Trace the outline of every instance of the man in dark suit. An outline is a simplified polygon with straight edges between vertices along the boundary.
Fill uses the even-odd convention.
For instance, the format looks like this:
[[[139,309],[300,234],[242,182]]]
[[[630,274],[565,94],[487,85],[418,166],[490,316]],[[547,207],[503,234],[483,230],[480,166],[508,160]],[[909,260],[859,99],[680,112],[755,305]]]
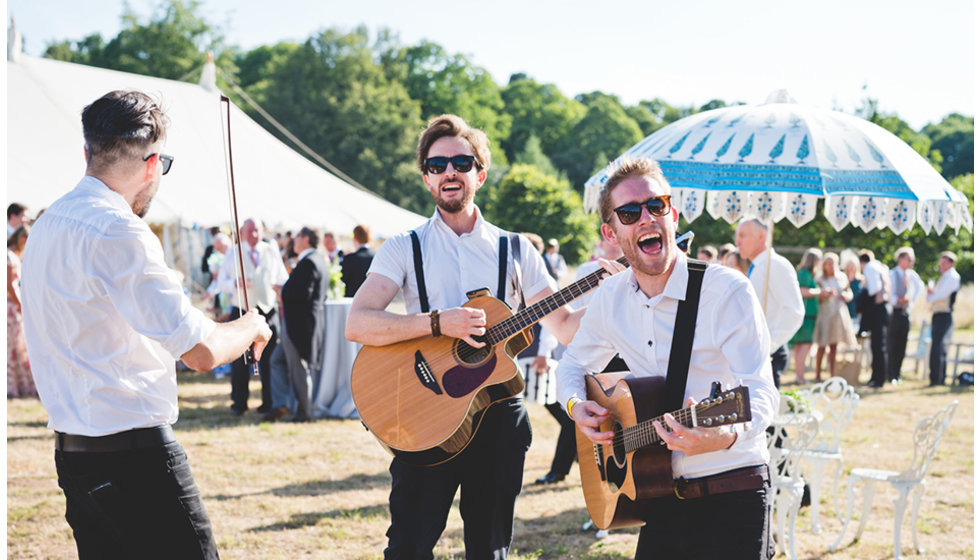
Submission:
[[[298,252],[297,263],[282,289],[283,310],[288,334],[287,344],[291,345],[286,354],[293,386],[297,399],[297,411],[292,421],[305,422],[312,418],[311,410],[313,379],[313,374],[319,370],[322,360],[322,343],[325,334],[324,313],[324,302],[329,291],[329,273],[325,257],[317,250],[321,234],[311,228],[303,227],[294,239],[294,248]]]
[[[352,230],[357,249],[353,252],[344,255],[341,262],[342,272],[342,279],[345,285],[345,297],[353,297],[366,278],[367,273],[375,254],[368,246],[370,238],[370,231],[366,226],[358,225]]]

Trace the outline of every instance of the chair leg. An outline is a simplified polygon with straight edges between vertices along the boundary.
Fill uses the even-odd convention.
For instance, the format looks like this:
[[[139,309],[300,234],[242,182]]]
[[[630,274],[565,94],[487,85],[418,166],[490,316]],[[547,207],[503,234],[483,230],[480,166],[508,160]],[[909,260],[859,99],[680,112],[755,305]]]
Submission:
[[[797,517],[802,497],[802,489],[798,492],[793,490],[793,502],[790,504],[788,520],[788,547],[789,555],[791,560],[797,560],[795,541],[795,521]]]
[[[829,551],[833,552],[838,548],[846,533],[854,508],[854,493],[855,477],[851,476],[849,479],[847,492],[848,494],[848,502],[847,511],[844,520],[844,524],[838,537],[833,544],[829,547]]]
[[[919,546],[917,538],[917,518],[920,504],[924,491],[924,484],[920,483],[916,487],[913,494],[913,500],[911,514],[911,527],[914,549],[920,554],[924,554],[925,550]]]
[[[786,533],[785,529],[786,521],[786,500],[785,489],[779,489],[776,493],[776,497],[774,505],[775,523],[775,530],[774,539],[776,546],[776,554],[783,554],[786,550]]]
[[[873,501],[876,490],[876,486],[873,480],[866,480],[863,489],[863,504],[861,518],[855,539],[855,541],[859,540],[869,517]]]
[[[842,509],[839,502],[839,491],[840,479],[843,469],[843,464],[842,459],[835,459],[836,465],[833,487],[833,504],[834,512],[838,519],[842,519]]]
[[[894,556],[895,560],[901,560],[901,529],[909,492],[912,488],[905,484],[895,485],[898,495],[894,501],[894,527],[893,531],[894,549]]]
[[[825,467],[827,460],[822,458],[812,462],[813,468],[810,474],[810,493],[811,499],[810,508],[811,532],[818,535],[821,531],[820,522],[820,511],[821,493]]]

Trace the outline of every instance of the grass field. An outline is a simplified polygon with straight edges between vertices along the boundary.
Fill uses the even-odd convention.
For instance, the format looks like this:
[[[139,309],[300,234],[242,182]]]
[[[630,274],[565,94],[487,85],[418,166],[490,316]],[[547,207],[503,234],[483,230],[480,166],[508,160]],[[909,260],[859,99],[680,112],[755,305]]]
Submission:
[[[254,411],[235,419],[228,414],[229,383],[201,373],[179,374],[181,415],[175,429],[186,450],[212,520],[220,552],[224,559],[380,558],[386,542],[389,457],[356,420],[322,420],[307,424],[260,424]],[[910,459],[912,430],[916,421],[958,399],[959,406],[927,476],[928,482],[918,521],[919,539],[926,552],[921,558],[973,558],[974,552],[974,397],[972,388],[928,388],[921,379],[908,379],[902,384],[875,391],[860,389],[862,400],[855,419],[844,437],[845,468],[872,467],[901,470]],[[36,400],[7,400],[7,554],[10,559],[59,559],[75,557],[74,543],[64,517],[64,498],[57,484],[53,458],[53,441],[44,410]],[[530,405],[534,441],[526,462],[525,489],[518,502],[512,557],[522,559],[617,559],[633,557],[637,529],[615,531],[603,541],[580,529],[587,519],[576,466],[564,483],[543,487],[531,483],[549,469],[558,426],[541,406]],[[857,525],[852,523],[844,548],[835,553],[825,552],[842,527],[825,505],[822,534],[810,534],[807,509],[797,521],[797,549],[800,559],[882,559],[892,557],[892,489],[882,487],[861,541],[849,545]],[[462,524],[455,506],[436,552],[438,558],[463,558]],[[907,520],[902,545],[906,556],[914,555]],[[257,402],[258,383],[253,381],[253,402]],[[847,476],[840,481],[843,494]]]

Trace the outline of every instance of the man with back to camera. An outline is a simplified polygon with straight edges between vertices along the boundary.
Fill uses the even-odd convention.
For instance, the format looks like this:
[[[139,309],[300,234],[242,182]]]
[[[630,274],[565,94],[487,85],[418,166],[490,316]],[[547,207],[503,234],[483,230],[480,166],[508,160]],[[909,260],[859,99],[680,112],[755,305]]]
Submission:
[[[927,300],[933,313],[931,330],[932,340],[930,350],[930,386],[940,386],[945,385],[947,353],[946,336],[953,326],[952,315],[952,310],[961,282],[960,275],[955,269],[956,255],[948,250],[940,253],[939,268],[941,275],[935,286],[927,289]]]
[[[218,558],[210,522],[182,448],[170,427],[178,418],[175,360],[203,372],[232,360],[253,343],[259,356],[272,334],[255,310],[230,323],[216,324],[192,306],[174,272],[166,266],[162,246],[143,219],[164,175],[169,171],[174,158],[161,152],[166,138],[166,115],[154,100],[139,91],[112,91],[85,108],[82,117],[87,165],[85,177],[71,191],[50,206],[31,232],[22,276],[27,340],[40,398],[49,415],[49,426],[56,431],[55,458],[59,481],[66,497],[66,518],[73,531],[80,559],[177,558]]]
[[[924,286],[919,276],[913,268],[915,261],[914,250],[910,247],[902,247],[895,252],[896,266],[889,271],[891,288],[890,301],[892,310],[887,331],[888,381],[894,384],[901,382],[901,371],[906,353],[910,324],[908,309],[923,291]]]
[[[353,297],[364,281],[375,254],[368,244],[370,240],[370,231],[366,226],[358,225],[353,229],[353,236],[356,246],[355,251],[344,255],[341,263],[342,271],[342,278],[345,288],[345,297]]]
[[[709,396],[713,380],[729,387],[742,383],[749,388],[752,418],[746,429],[737,432],[726,426],[686,428],[669,415],[664,418],[671,432],[658,422],[654,427],[670,450],[675,494],[651,500],[642,516],[647,524],[640,530],[636,559],[669,558],[772,558],[773,545],[769,529],[769,486],[767,441],[765,431],[774,415],[778,396],[770,370],[768,329],[760,306],[746,277],[722,266],[709,266],[705,272],[697,306],[690,365],[684,392],[686,406]],[[673,331],[681,303],[688,298],[688,281],[695,273],[675,243],[678,214],[670,205],[670,185],[653,159],[623,160],[606,181],[599,198],[603,236],[620,247],[631,265],[628,271],[605,280],[593,294],[579,329],[557,367],[559,397],[582,432],[595,444],[612,445],[613,432],[598,432],[599,427],[611,413],[586,397],[585,375],[600,370],[618,352],[635,377],[666,376],[673,345],[683,338]]]
[[[428,306],[420,298],[410,231],[388,239],[376,254],[366,280],[354,297],[346,328],[347,339],[364,344],[379,346],[429,335],[458,337],[475,348],[484,345],[472,338],[486,333],[487,322],[485,310],[465,307],[468,291],[487,287],[494,290],[499,271],[499,239],[507,233],[485,221],[472,198],[485,181],[491,158],[486,135],[454,115],[443,115],[432,119],[418,141],[417,160],[423,181],[437,206],[432,218],[416,230],[419,242],[423,283]],[[463,539],[467,558],[506,558],[512,539],[515,501],[521,490],[525,454],[530,445],[531,431],[524,403],[517,397],[490,404],[484,413],[478,430],[469,445],[453,459],[435,466],[413,466],[396,459],[391,462],[392,488],[389,500],[391,515],[385,558],[430,559],[446,522],[456,491],[460,489],[460,512],[464,525]],[[556,291],[542,260],[527,239],[519,237],[521,278],[528,306]],[[569,342],[582,314],[561,307],[541,321],[560,341]],[[510,256],[506,262],[505,301],[515,310],[520,300],[512,281],[516,273]],[[401,288],[407,315],[384,311]],[[610,273],[622,269],[617,263],[607,263]]]

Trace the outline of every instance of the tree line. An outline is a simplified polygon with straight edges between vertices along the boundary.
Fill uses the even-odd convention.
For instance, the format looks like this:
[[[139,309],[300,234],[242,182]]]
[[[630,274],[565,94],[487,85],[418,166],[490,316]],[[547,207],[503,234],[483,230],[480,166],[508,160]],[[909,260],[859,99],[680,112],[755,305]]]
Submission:
[[[219,85],[240,107],[287,144],[292,144],[234,91],[226,76],[304,143],[356,181],[395,204],[424,215],[431,213],[431,199],[419,180],[414,153],[416,139],[429,117],[454,112],[489,134],[493,159],[488,181],[476,197],[487,218],[506,229],[527,230],[558,239],[569,262],[585,261],[598,237],[598,217],[583,213],[581,195],[584,182],[613,158],[663,126],[694,113],[734,104],[718,99],[700,106],[673,106],[657,96],[628,106],[616,96],[598,90],[569,97],[554,85],[541,83],[524,73],[513,73],[506,84],[497,84],[487,71],[460,54],[453,54],[428,39],[406,46],[392,30],[323,28],[302,42],[283,41],[246,50],[226,43],[221,27],[203,18],[199,0],[163,0],[145,21],[124,4],[121,31],[108,40],[97,33],[48,44],[45,56],[61,60],[184,81],[197,81],[207,52],[212,51],[219,69]],[[775,227],[774,242],[777,246],[868,247],[889,262],[894,249],[906,243],[916,249],[922,271],[934,266],[941,250],[951,249],[962,257],[957,268],[972,282],[973,236],[967,232],[928,236],[918,227],[899,236],[867,233],[850,226],[836,233],[824,219],[818,219],[799,229],[784,221]],[[891,131],[917,151],[969,198],[973,212],[973,117],[953,113],[916,131],[898,116],[881,112],[876,99],[868,98],[852,112]],[[707,216],[679,227],[695,231],[697,245],[731,242],[735,227]]]

